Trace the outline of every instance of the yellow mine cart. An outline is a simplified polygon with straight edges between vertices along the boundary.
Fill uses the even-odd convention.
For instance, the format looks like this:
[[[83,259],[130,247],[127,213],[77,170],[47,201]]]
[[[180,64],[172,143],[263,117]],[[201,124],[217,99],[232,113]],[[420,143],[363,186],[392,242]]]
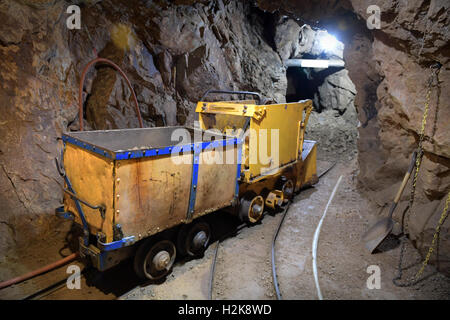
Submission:
[[[260,95],[254,92],[210,90],[206,92],[201,101],[197,104],[196,111],[199,115],[198,119],[200,129],[240,137],[242,141],[242,159],[241,172],[239,180],[239,195],[240,199],[239,216],[244,221],[255,222],[261,218],[265,205],[273,209],[292,197],[293,193],[303,187],[317,182],[316,167],[316,146],[314,141],[304,140],[305,130],[312,107],[312,100],[305,100],[294,103],[272,104],[264,104]],[[219,94],[236,94],[256,96],[257,100],[206,102],[206,96],[212,93]]]
[[[57,209],[59,215],[74,219],[83,229],[83,234],[80,238],[80,254],[91,261],[98,270],[105,270],[134,255],[134,265],[136,273],[143,278],[156,279],[163,277],[170,271],[177,254],[196,256],[204,253],[211,238],[211,229],[203,215],[223,209],[238,215],[243,221],[254,223],[262,217],[264,208],[275,209],[280,206],[302,187],[316,182],[316,142],[304,140],[305,128],[312,105],[310,100],[296,103],[274,104],[267,105],[250,101],[207,102],[203,99],[197,106],[199,128],[168,127],[75,132],[62,134],[63,147],[61,159],[57,162],[58,170],[64,178],[64,206]],[[224,95],[230,92],[219,91]],[[255,93],[236,92],[257,95]]]

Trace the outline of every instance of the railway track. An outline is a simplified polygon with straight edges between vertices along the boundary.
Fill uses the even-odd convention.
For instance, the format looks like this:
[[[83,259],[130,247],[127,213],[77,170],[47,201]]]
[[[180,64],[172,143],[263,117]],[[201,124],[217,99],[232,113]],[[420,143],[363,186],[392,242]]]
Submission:
[[[282,216],[273,237],[271,249],[271,257],[272,273],[274,289],[278,300],[282,300],[282,296],[280,292],[276,271],[275,252],[275,243],[281,227],[289,209],[289,207],[292,201],[290,200],[285,205],[282,209]],[[213,285],[214,275],[217,257],[218,250],[221,242],[235,232],[237,234],[247,224],[243,224],[239,226],[234,230],[218,240],[216,246],[214,250],[213,259],[211,265],[211,270],[209,288],[209,294],[208,296],[209,300],[212,300],[213,290]],[[319,180],[322,177],[332,169],[333,169],[337,162],[335,162],[325,170],[318,176]]]
[[[45,288],[25,297],[21,300],[41,300],[50,295],[53,294],[62,289],[66,289],[67,287],[67,282],[68,278],[63,278],[65,279],[60,280]],[[84,275],[87,271],[87,269],[86,268],[81,271],[80,278],[80,282]]]

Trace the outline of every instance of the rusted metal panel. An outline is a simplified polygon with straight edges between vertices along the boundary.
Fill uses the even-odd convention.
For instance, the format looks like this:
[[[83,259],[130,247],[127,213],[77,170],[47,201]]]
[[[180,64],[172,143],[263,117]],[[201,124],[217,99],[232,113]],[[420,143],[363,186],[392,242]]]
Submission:
[[[105,215],[105,219],[102,218],[98,210],[92,209],[81,203],[81,205],[92,234],[96,234],[96,232],[101,231],[105,234],[108,242],[113,240],[113,186],[113,161],[71,144],[67,144],[64,153],[64,162],[66,173],[70,180],[73,188],[77,196],[90,203],[96,205],[102,205],[106,207]],[[74,201],[65,193],[64,198],[65,210],[75,213],[75,221],[81,224],[80,216],[78,216]]]
[[[63,140],[67,146],[64,160],[69,177],[78,196],[92,204],[106,206],[106,219],[102,219],[98,211],[82,206],[93,234],[100,230],[106,234],[106,243],[115,240],[114,229],[122,231],[116,234],[125,237],[134,236],[138,240],[185,222],[204,214],[230,205],[237,191],[236,179],[238,172],[237,155],[238,139],[221,134],[207,133],[185,127],[188,138],[182,143],[171,135],[180,127],[157,128],[96,131],[65,134]],[[75,202],[66,196],[65,203],[69,210],[77,214]]]
[[[200,160],[198,181],[197,194],[196,198],[194,218],[230,205],[235,195],[235,184],[237,172],[237,146],[235,144],[230,148],[224,149],[220,148],[211,150],[206,150],[202,152]]]
[[[187,215],[192,169],[192,152],[175,156],[164,156],[116,161],[116,174],[115,189],[116,205],[115,222],[121,224],[124,236],[133,235],[142,238],[183,222]],[[180,165],[176,161],[182,162]]]

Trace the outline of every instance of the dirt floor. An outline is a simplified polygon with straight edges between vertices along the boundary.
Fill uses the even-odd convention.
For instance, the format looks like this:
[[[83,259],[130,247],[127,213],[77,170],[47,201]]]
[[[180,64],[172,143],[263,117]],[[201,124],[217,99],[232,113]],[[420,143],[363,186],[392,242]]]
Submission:
[[[397,288],[392,284],[399,253],[399,247],[395,240],[391,239],[386,251],[371,255],[366,251],[360,238],[362,233],[369,224],[366,213],[380,211],[371,208],[368,202],[361,197],[355,189],[356,163],[354,159],[349,163],[340,163],[319,182],[316,186],[297,195],[287,214],[276,243],[276,262],[280,288],[283,299],[318,299],[312,269],[312,240],[317,225],[339,176],[343,174],[343,179],[333,201],[330,206],[321,230],[318,247],[318,272],[320,285],[324,299],[450,299],[450,279],[440,274],[433,274],[433,267],[427,268],[424,276],[431,276],[413,288]],[[272,216],[267,214],[260,224],[240,230],[237,235],[222,242],[219,249],[213,288],[213,299],[276,299],[271,272],[271,244],[273,236],[282,214]],[[212,244],[206,253],[204,258],[177,265],[165,283],[135,288],[120,297],[122,299],[208,299],[211,262],[216,244]],[[381,289],[368,289],[366,283],[369,275],[366,270],[369,265],[378,265],[381,271]],[[410,277],[421,263],[421,259],[412,246],[408,246],[408,255],[404,265],[413,267],[404,273]],[[319,172],[329,166],[329,162],[319,161]]]
[[[425,280],[413,287],[399,288],[392,284],[399,253],[399,243],[393,236],[383,244],[383,252],[371,255],[364,249],[361,236],[379,211],[356,191],[357,159],[350,157],[348,161],[341,161],[312,188],[303,191],[296,196],[289,209],[276,243],[276,263],[281,293],[284,299],[318,299],[312,271],[312,243],[315,230],[338,178],[342,175],[342,181],[330,206],[321,230],[318,245],[318,277],[324,299],[450,299],[450,278],[434,272],[434,267],[426,267]],[[213,242],[202,258],[177,261],[171,273],[163,283],[142,283],[133,273],[131,261],[127,261],[103,274],[76,262],[83,270],[80,289],[69,290],[66,286],[66,266],[45,275],[0,291],[0,299],[208,299],[211,265],[216,242]],[[212,299],[276,299],[271,272],[271,241],[282,215],[266,213],[262,221],[256,225],[239,229],[236,234],[225,239],[219,248],[212,293]],[[61,245],[62,234],[55,234],[48,240],[51,247],[44,250],[43,244],[32,246],[20,254],[21,258],[9,257],[0,266],[1,278],[6,279],[58,259],[61,253],[67,255],[69,250]],[[240,222],[221,212],[211,215],[211,222],[217,238],[237,228]],[[405,265],[411,267],[404,272],[410,277],[419,267],[422,258],[412,246],[408,244]],[[366,271],[369,265],[378,265],[381,272],[381,289],[368,289],[366,283],[370,274]],[[327,168],[332,162],[318,160],[318,173]]]

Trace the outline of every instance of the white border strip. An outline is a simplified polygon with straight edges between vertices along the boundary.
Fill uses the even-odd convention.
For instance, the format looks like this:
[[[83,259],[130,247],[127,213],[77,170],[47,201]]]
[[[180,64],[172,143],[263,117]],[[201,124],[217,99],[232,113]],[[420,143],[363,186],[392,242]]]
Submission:
[[[334,196],[341,181],[343,176],[341,175],[338,180],[334,188],[326,206],[323,214],[315,231],[312,247],[313,267],[313,271],[315,283],[317,289],[317,293],[319,300],[323,300],[323,299],[319,284],[317,270],[317,245],[321,227],[324,219],[327,213],[328,208]]]

